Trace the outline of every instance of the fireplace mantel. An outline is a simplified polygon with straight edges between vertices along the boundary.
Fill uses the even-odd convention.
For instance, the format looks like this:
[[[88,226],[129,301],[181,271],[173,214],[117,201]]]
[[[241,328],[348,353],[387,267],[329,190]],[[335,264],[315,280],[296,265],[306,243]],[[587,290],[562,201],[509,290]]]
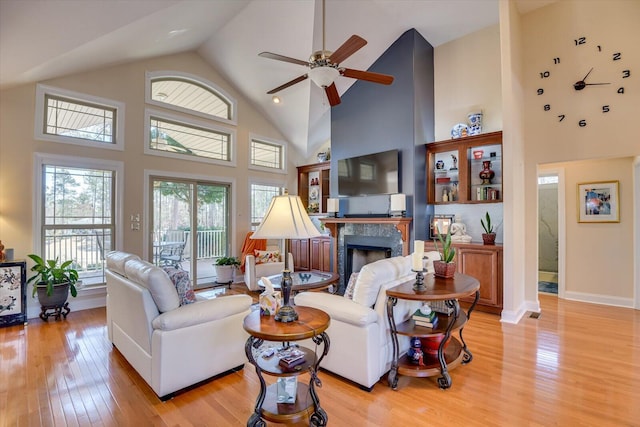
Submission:
[[[322,223],[330,232],[332,240],[333,254],[333,263],[334,271],[337,271],[337,250],[338,228],[347,224],[369,224],[394,225],[400,233],[402,241],[402,255],[405,256],[409,254],[409,226],[413,218],[403,217],[352,217],[348,218],[342,217],[325,217],[319,219]]]
[[[395,226],[401,234],[402,240],[408,249],[408,241],[409,225],[413,218],[401,217],[353,217],[349,218],[331,217],[320,218],[320,220],[331,233],[334,238],[337,237],[337,226],[340,224],[354,223],[361,224],[391,224]],[[408,256],[408,250],[403,254]]]

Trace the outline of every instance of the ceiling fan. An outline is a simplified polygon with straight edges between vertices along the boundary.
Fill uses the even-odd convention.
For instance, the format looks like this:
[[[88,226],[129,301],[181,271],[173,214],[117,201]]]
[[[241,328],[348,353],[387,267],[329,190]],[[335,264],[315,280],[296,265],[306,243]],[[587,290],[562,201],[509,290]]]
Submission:
[[[325,50],[325,0],[323,0],[322,19],[323,28],[322,35],[323,39],[322,50],[314,52],[307,61],[297,59],[269,52],[261,52],[258,56],[291,63],[308,67],[308,72],[290,81],[267,92],[270,95],[310,78],[315,84],[324,89],[331,106],[339,105],[341,100],[334,82],[338,76],[342,76],[382,84],[389,85],[395,80],[393,76],[341,67],[338,65],[367,44],[366,40],[357,35],[353,35],[334,52]]]

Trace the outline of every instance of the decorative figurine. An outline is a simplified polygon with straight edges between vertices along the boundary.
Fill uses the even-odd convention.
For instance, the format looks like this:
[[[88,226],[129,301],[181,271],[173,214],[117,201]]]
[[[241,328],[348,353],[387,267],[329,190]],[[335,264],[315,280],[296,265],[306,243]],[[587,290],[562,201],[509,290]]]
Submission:
[[[451,156],[452,158],[453,166],[449,169],[452,170],[457,170],[457,162],[458,160],[456,156],[452,154]]]

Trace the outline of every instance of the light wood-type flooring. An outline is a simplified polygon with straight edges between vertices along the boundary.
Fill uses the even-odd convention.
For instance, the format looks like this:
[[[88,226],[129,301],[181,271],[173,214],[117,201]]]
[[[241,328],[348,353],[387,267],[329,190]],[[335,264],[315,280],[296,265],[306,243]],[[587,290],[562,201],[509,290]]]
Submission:
[[[439,389],[434,378],[400,378],[398,391],[390,390],[383,378],[370,393],[328,372],[321,371],[322,387],[318,391],[322,406],[327,412],[331,426],[640,426],[640,311],[560,300],[553,296],[541,295],[542,315],[537,319],[526,317],[517,325],[501,324],[498,316],[475,312],[463,333],[474,358],[472,362],[451,371],[453,386],[448,390]],[[247,363],[244,369],[186,391],[162,403],[107,339],[104,308],[71,312],[65,321],[31,319],[27,327],[17,326],[0,328],[0,427],[33,426],[243,426],[252,412],[259,386],[253,367]],[[358,359],[361,349],[353,348],[353,357]],[[185,353],[184,363],[189,364],[189,355]]]

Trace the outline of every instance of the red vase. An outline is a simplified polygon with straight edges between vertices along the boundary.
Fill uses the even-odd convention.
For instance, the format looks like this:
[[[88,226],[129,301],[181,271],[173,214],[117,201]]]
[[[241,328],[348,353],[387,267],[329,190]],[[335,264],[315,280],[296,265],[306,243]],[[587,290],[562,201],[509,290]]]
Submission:
[[[495,173],[491,168],[491,161],[485,160],[487,161],[483,161],[483,169],[479,174],[479,176],[482,180],[482,184],[491,184],[491,180],[495,177]]]

